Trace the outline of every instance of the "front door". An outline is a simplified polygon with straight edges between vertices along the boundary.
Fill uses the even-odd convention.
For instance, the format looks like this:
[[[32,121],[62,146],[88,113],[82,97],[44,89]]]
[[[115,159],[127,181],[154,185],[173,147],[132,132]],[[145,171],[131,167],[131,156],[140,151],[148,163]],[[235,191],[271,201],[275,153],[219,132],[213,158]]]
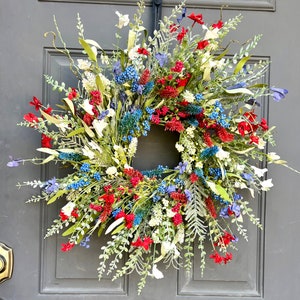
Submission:
[[[0,26],[1,36],[0,59],[0,90],[1,104],[0,149],[1,153],[0,176],[0,241],[14,250],[14,268],[12,278],[0,284],[0,300],[32,300],[45,299],[54,300],[87,299],[139,299],[200,299],[207,300],[244,299],[289,300],[298,299],[300,292],[300,262],[298,251],[300,244],[298,231],[300,207],[298,199],[298,175],[285,168],[269,166],[269,177],[273,178],[275,186],[268,194],[259,196],[255,210],[266,227],[262,233],[249,223],[249,243],[241,241],[235,261],[225,266],[217,266],[209,262],[202,278],[199,273],[200,258],[195,256],[192,274],[187,274],[180,270],[169,269],[162,280],[150,279],[141,296],[137,296],[138,277],[133,274],[113,282],[108,276],[99,283],[97,279],[98,253],[97,245],[92,243],[89,249],[81,247],[67,254],[60,252],[61,237],[54,237],[44,240],[43,237],[56,212],[55,207],[47,208],[25,203],[32,193],[31,189],[18,190],[15,185],[19,182],[37,179],[54,170],[28,164],[17,169],[10,169],[6,167],[9,156],[31,158],[34,149],[40,147],[40,139],[30,129],[15,126],[28,111],[28,103],[33,95],[49,100],[56,95],[44,84],[43,74],[51,75],[61,82],[73,83],[66,58],[54,50],[50,36],[44,38],[43,34],[54,29],[53,20],[54,14],[65,41],[75,57],[81,57],[80,48],[77,40],[76,19],[79,13],[85,28],[86,37],[98,41],[104,49],[110,50],[115,38],[116,11],[133,16],[136,9],[134,1],[119,0],[115,1],[87,0],[25,0],[0,0]],[[262,40],[255,51],[253,59],[268,59],[272,60],[271,71],[265,79],[272,85],[287,88],[289,92],[288,98],[280,103],[271,102],[261,109],[271,124],[276,124],[277,152],[294,167],[300,169],[298,123],[300,104],[297,97],[300,73],[298,54],[300,43],[297,33],[300,4],[295,0],[278,1],[272,0],[216,0],[204,1],[188,0],[188,12],[202,13],[206,20],[219,20],[221,6],[225,4],[222,15],[225,20],[241,12],[244,17],[243,21],[229,38],[242,42],[258,33],[264,34]],[[145,13],[145,26],[152,31],[155,18],[150,0]],[[162,15],[167,15],[178,1],[163,1]],[[160,1],[155,1],[156,8],[160,7]]]

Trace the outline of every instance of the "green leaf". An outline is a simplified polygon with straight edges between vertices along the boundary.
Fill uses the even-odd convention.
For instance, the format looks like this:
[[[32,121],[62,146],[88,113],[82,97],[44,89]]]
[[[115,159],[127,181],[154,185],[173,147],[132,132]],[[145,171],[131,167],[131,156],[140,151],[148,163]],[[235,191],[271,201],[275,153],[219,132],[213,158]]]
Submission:
[[[76,229],[79,225],[79,223],[76,223],[70,227],[65,231],[62,233],[62,236],[67,236],[72,234]]]
[[[252,56],[245,56],[247,57],[243,57],[239,62],[236,67],[234,71],[234,75],[236,75],[241,71],[243,67],[246,63],[251,57]]]
[[[43,148],[38,148],[36,149],[37,151],[53,155],[57,155],[59,154],[56,150],[48,148],[42,147]]]
[[[226,90],[225,89],[226,93],[231,94],[244,94],[253,95],[253,92],[248,89],[244,88],[237,88],[235,89],[230,90]]]
[[[75,115],[75,111],[73,102],[69,99],[68,98],[64,98],[64,100],[68,106],[73,115]]]
[[[136,32],[132,30],[129,30],[128,37],[128,41],[127,48],[128,54],[130,50],[134,47],[135,43],[136,36]]]
[[[56,156],[57,155],[51,155],[49,156],[42,161],[41,164],[45,164],[53,160]]]
[[[92,131],[84,121],[82,121],[82,123],[84,127],[86,133],[92,138],[95,136],[94,132]]]
[[[227,192],[223,187],[219,185],[214,183],[214,182],[207,181],[207,184],[214,193],[218,195],[226,201],[230,202],[231,203],[232,201]]]
[[[58,190],[56,194],[47,201],[47,205],[48,205],[54,202],[60,197],[64,194],[68,192],[67,190]]]
[[[85,128],[83,127],[81,127],[79,128],[75,130],[74,130],[67,135],[67,138],[70,138],[71,137],[85,132]]]
[[[58,120],[58,119],[48,114],[41,110],[40,111],[41,113],[44,118],[49,122],[53,124],[60,124],[64,121],[61,120]]]
[[[100,76],[98,75],[96,75],[96,85],[98,89],[101,93],[103,93],[105,89],[105,87],[102,81]]]
[[[84,50],[87,54],[88,56],[92,61],[97,62],[97,59],[96,55],[90,46],[85,40],[80,38],[79,41],[79,42],[82,46]]]
[[[112,235],[114,235],[118,233],[124,229],[125,228],[125,224],[124,223],[122,224],[115,229],[112,233]]]

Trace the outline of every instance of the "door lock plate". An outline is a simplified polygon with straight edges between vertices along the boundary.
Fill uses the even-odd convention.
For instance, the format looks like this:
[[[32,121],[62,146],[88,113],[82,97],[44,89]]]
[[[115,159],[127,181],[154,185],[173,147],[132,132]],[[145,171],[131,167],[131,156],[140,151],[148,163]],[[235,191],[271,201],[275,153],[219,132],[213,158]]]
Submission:
[[[13,251],[11,248],[4,244],[0,242],[0,283],[4,282],[6,280],[11,278],[13,269]]]

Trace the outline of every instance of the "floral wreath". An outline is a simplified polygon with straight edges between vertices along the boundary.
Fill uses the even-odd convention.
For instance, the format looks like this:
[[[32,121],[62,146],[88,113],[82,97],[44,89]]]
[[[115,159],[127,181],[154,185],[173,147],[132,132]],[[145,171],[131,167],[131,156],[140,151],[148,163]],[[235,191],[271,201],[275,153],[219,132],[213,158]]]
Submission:
[[[137,288],[140,294],[148,276],[162,278],[164,273],[158,269],[158,263],[191,269],[195,242],[200,253],[202,273],[205,267],[206,254],[218,264],[227,264],[233,256],[229,249],[237,247],[238,235],[247,238],[242,216],[248,216],[251,222],[261,228],[259,221],[239,191],[247,189],[254,198],[254,193],[268,191],[272,186],[272,179],[266,179],[266,162],[286,165],[275,152],[267,153],[266,148],[267,141],[273,144],[272,131],[265,118],[259,118],[254,110],[271,94],[276,102],[285,97],[287,89],[271,88],[261,82],[269,63],[264,60],[251,64],[249,53],[257,44],[261,36],[256,36],[243,45],[235,55],[227,57],[229,46],[223,48],[222,41],[229,31],[236,28],[241,20],[240,14],[224,23],[222,19],[211,25],[205,25],[201,14],[188,14],[186,21],[192,21],[188,27],[183,26],[186,10],[183,3],[173,9],[171,15],[160,22],[160,30],[154,32],[153,37],[148,37],[142,21],[145,1],[141,0],[132,24],[128,16],[116,12],[119,19],[117,39],[120,43],[122,28],[129,25],[127,49],[118,48],[109,57],[97,42],[85,38],[83,26],[78,15],[79,41],[87,57],[75,62],[66,47],[56,23],[57,34],[64,48],[58,49],[53,41],[54,47],[69,58],[71,69],[79,79],[78,87],[68,87],[46,75],[46,80],[53,88],[65,94],[60,105],[55,108],[45,105],[35,96],[29,104],[41,114],[27,113],[21,125],[34,129],[42,134],[40,152],[49,155],[40,159],[30,159],[31,162],[45,164],[50,162],[73,167],[66,177],[30,181],[19,184],[41,188],[41,193],[32,197],[29,202],[44,201],[48,204],[59,201],[61,206],[59,215],[47,232],[46,238],[59,232],[69,240],[61,246],[61,251],[69,251],[76,245],[89,247],[89,240],[93,232],[108,235],[111,239],[101,248],[99,278],[105,274],[114,273],[113,280],[135,270],[142,278]],[[137,170],[132,167],[132,161],[137,150],[139,137],[147,135],[153,125],[161,126],[164,130],[179,133],[179,138],[175,146],[180,156],[180,163],[174,168],[162,165],[150,170]],[[12,159],[7,165],[14,168],[27,159]],[[118,262],[126,254],[125,264],[119,268]]]

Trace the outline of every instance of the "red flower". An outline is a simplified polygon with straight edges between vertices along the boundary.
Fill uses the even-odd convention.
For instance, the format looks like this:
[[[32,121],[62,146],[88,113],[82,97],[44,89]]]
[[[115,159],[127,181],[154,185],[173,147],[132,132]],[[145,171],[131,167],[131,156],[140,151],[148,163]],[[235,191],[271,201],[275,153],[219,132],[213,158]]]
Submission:
[[[177,39],[179,42],[180,43],[181,43],[184,37],[188,31],[188,30],[183,27],[182,28],[181,32],[177,35]]]
[[[181,203],[177,203],[171,210],[173,212],[174,212],[178,213],[181,207]]]
[[[147,49],[143,48],[138,48],[137,52],[140,54],[148,56],[146,55],[149,55],[149,51],[148,53]]]
[[[59,215],[62,221],[65,221],[69,219],[69,216],[65,215],[61,210],[59,214]]]
[[[143,241],[139,236],[136,241],[131,243],[132,246],[137,247],[143,247],[146,251],[150,248],[149,247],[153,242],[153,240],[149,237],[145,237]]]
[[[77,98],[77,92],[75,88],[72,88],[70,93],[69,91],[68,98],[69,100],[73,100],[73,99]]]
[[[213,29],[214,28],[221,29],[223,26],[223,24],[222,20],[219,20],[218,23],[212,24]]]
[[[72,210],[71,215],[72,216],[76,218],[80,217],[79,216],[78,212],[78,208],[76,208]]]
[[[133,223],[135,216],[132,212],[131,214],[129,214],[125,215],[126,227],[126,228],[130,229],[131,227],[132,229]]]
[[[144,85],[149,81],[150,77],[150,71],[149,69],[145,69],[141,75],[139,82],[139,84]]]
[[[183,221],[182,215],[180,213],[176,213],[173,217],[172,219],[175,226],[176,226],[180,225]]]
[[[223,127],[219,127],[217,130],[217,134],[219,138],[220,138],[222,142],[230,142],[234,140],[234,134],[230,133]]]
[[[231,261],[233,256],[232,253],[227,252],[225,256],[224,255],[223,260],[224,264],[226,264],[230,261]]]
[[[52,108],[50,107],[48,107],[44,110],[43,110],[46,114],[51,115],[52,111]]]
[[[83,121],[89,126],[91,126],[92,123],[94,119],[94,116],[90,115],[89,113],[85,113],[83,117]]]
[[[254,122],[256,119],[257,115],[253,113],[255,112],[251,111],[250,112],[246,112],[243,114],[250,122]]]
[[[216,250],[214,253],[209,256],[209,258],[214,259],[214,262],[220,264],[223,262],[223,258]]]
[[[105,192],[105,193],[109,193],[111,190],[112,186],[110,185],[105,185],[107,186],[103,186],[103,188]]]
[[[173,117],[171,121],[166,122],[165,126],[165,130],[181,132],[184,130],[184,125],[178,120],[174,117]]]
[[[254,135],[251,135],[250,138],[250,144],[254,143],[255,144],[259,144],[259,137]]]
[[[71,250],[75,245],[74,243],[69,242],[65,244],[61,244],[61,251],[66,252]]]
[[[154,124],[158,125],[160,123],[160,119],[158,115],[152,115],[151,118],[151,122]]]
[[[34,96],[31,102],[28,103],[33,106],[34,106],[36,111],[38,111],[40,108],[41,106],[42,108],[42,104],[39,99]]]
[[[189,80],[191,76],[190,74],[186,74],[188,75],[184,78],[180,78],[176,79],[177,87],[182,87],[186,86],[189,81]]]
[[[52,138],[49,137],[44,134],[42,134],[41,141],[41,143],[42,147],[47,148],[51,148],[52,146],[51,144]]]
[[[268,128],[267,121],[263,118],[262,117],[261,123],[259,125],[264,131],[268,130]]]
[[[101,212],[103,208],[100,204],[98,204],[90,203],[89,208],[98,212]]]
[[[90,93],[91,97],[90,104],[93,105],[100,105],[102,103],[102,99],[101,92],[97,90],[92,91]]]
[[[184,66],[183,62],[179,61],[176,61],[175,66],[171,68],[171,71],[180,73],[183,69],[184,67]]]
[[[192,13],[187,17],[194,21],[193,25],[192,25],[193,27],[195,23],[197,23],[203,25],[204,23],[205,22],[201,19],[203,18],[202,14],[194,15],[196,14]]]
[[[199,42],[198,41],[197,48],[198,50],[202,50],[203,49],[209,45],[209,41],[207,40],[203,40]]]
[[[177,31],[179,27],[179,26],[175,24],[171,24],[169,30],[170,28],[170,33],[173,33]]]
[[[190,176],[190,180],[192,183],[196,182],[199,178],[195,173],[192,173]]]
[[[23,117],[27,122],[32,123],[38,123],[39,121],[37,115],[36,117],[33,113],[29,113],[23,116],[25,117]]]
[[[212,147],[214,145],[211,139],[210,134],[210,133],[206,131],[204,134],[204,140],[205,144],[209,147]]]
[[[239,133],[243,136],[245,136],[245,134],[248,134],[251,130],[251,126],[248,122],[244,121],[241,121],[238,125],[238,129]]]
[[[163,98],[169,99],[171,98],[175,98],[179,95],[179,91],[174,87],[170,86],[166,86],[165,88],[160,91],[159,92],[160,97]]]
[[[106,204],[110,205],[114,203],[115,199],[114,194],[106,194],[99,197],[100,198],[104,200]]]
[[[186,203],[187,201],[186,195],[184,193],[176,192],[171,192],[170,195],[171,198],[177,201],[182,201],[180,202]]]
[[[214,219],[217,218],[217,215],[213,201],[210,197],[208,197],[205,199],[205,203],[206,207],[208,210],[210,214]]]
[[[130,180],[131,183],[133,187],[136,187],[140,181],[140,178],[138,177],[132,177]]]

